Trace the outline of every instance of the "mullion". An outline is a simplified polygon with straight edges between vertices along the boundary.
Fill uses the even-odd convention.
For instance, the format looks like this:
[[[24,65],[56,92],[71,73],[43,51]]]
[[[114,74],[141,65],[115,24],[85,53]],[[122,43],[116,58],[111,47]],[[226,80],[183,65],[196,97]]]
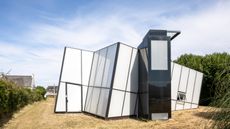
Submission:
[[[121,115],[122,117],[124,106],[125,101],[126,97],[126,94],[128,82],[130,70],[130,68],[132,60],[133,48],[132,49],[130,58],[128,72],[126,81],[126,85],[124,94],[122,108]],[[131,95],[131,94],[130,93],[130,95]]]
[[[64,62],[65,60],[66,48],[65,46],[62,60],[62,63],[59,77],[59,82],[57,92],[56,100],[55,101],[55,105],[54,112],[56,112],[57,100],[59,96],[59,91],[61,82],[61,78],[63,70]]]
[[[114,58],[114,62],[112,76],[110,87],[109,91],[109,95],[107,105],[106,114],[106,118],[108,118],[110,105],[112,93],[114,80],[116,68],[118,56],[119,54],[119,50],[120,44],[118,41],[116,48],[116,54]]]
[[[105,68],[107,60],[108,48],[106,48],[106,54],[104,64],[102,76],[101,83],[101,87],[103,86],[102,85],[104,77]],[[97,104],[96,115],[98,112],[98,107],[100,100],[101,92],[102,88],[101,88],[100,89],[99,96]]]
[[[195,87],[197,77],[197,73],[196,71],[195,77],[193,89],[192,98],[191,103],[193,103],[193,100]],[[191,107],[192,109],[192,104]]]
[[[99,61],[100,57],[99,59],[100,55],[101,49],[98,54],[97,63],[96,67],[95,71],[96,69],[94,76],[93,86],[94,84],[95,86],[95,81],[98,68]],[[90,101],[89,105],[90,103],[89,109],[90,107],[89,112],[90,112],[92,101],[94,93],[94,87],[92,87],[92,93]]]
[[[82,77],[83,79],[82,72],[83,67],[82,64],[82,49],[81,51],[81,111],[83,111],[83,90],[82,83],[83,85]]]
[[[85,100],[84,111],[85,111],[86,106],[88,97],[88,93],[90,82],[91,77],[92,73],[93,64],[95,53],[94,51],[93,54],[91,65],[89,78],[88,82],[88,86]]]
[[[179,81],[177,89],[177,95],[178,97],[179,86],[180,88],[181,77],[183,66],[179,66],[181,67],[180,70],[180,74]],[[177,101],[176,99],[175,110],[176,110]]]
[[[187,98],[187,91],[188,83],[190,75],[190,68],[188,72],[186,87],[185,94],[186,95],[184,101],[184,103]],[[183,105],[183,110],[185,106],[186,105]]]

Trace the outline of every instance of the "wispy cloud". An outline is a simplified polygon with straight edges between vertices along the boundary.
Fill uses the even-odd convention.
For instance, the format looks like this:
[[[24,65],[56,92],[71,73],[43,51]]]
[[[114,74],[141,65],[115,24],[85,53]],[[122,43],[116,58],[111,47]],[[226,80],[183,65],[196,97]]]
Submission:
[[[149,5],[145,8],[137,9],[137,7],[112,5],[106,7],[106,9],[97,9],[100,11],[81,14],[77,13],[71,17],[66,18],[60,17],[52,17],[49,13],[43,12],[41,16],[44,22],[39,21],[39,22],[34,21],[28,25],[26,30],[24,30],[19,34],[14,36],[12,41],[4,41],[0,42],[1,50],[0,58],[1,66],[0,70],[5,71],[12,69],[12,74],[35,74],[37,83],[42,85],[57,84],[59,75],[62,57],[63,49],[64,46],[69,46],[86,49],[96,50],[102,47],[118,41],[126,43],[133,46],[138,46],[146,32],[151,28],[164,29],[181,30],[182,34],[173,41],[172,46],[172,54],[174,59],[180,55],[186,53],[205,54],[215,52],[229,51],[230,49],[229,42],[230,44],[230,31],[228,28],[230,21],[230,10],[229,8],[230,2],[226,1],[219,1],[203,8],[200,7],[195,10],[191,7],[187,5],[179,4],[177,8],[167,5],[159,7],[153,8]]]

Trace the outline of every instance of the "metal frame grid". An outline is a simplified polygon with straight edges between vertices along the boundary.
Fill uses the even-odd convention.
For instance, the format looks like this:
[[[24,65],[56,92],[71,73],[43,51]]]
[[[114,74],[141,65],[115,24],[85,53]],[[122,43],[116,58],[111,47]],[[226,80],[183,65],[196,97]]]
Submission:
[[[184,93],[185,93],[186,96],[188,92],[192,92],[192,96],[191,101],[188,102],[187,99],[187,95],[186,98],[183,102],[179,101],[176,99],[171,98],[171,101],[175,101],[175,106],[174,104],[175,108],[173,109],[178,110],[192,109],[192,105],[197,105],[197,107],[199,106],[199,102],[197,103],[193,103],[194,95],[194,93],[196,86],[197,75],[198,71],[192,70],[195,71],[195,78],[193,84],[192,91],[188,91],[188,84],[190,83],[188,83],[190,75],[190,71],[193,69],[188,68],[188,71],[185,91]],[[181,85],[182,76],[182,72],[183,68],[187,68],[187,67],[180,65],[176,63],[172,62],[172,66],[171,79],[172,79],[174,74],[179,71],[174,71],[174,68],[175,64],[179,65],[180,67],[180,73],[179,82],[177,86],[177,93],[176,93],[178,97],[178,92],[184,92],[182,91],[179,90]],[[177,104],[182,105],[183,105],[183,108],[181,109],[177,109]],[[191,104],[190,107],[191,108],[185,108],[185,104]],[[201,89],[201,85],[200,87],[196,87],[199,88]],[[198,95],[197,97],[199,97]],[[202,81],[202,78],[201,79]],[[202,82],[201,83],[202,85]]]
[[[93,53],[92,61],[91,66],[89,77],[88,85],[82,85],[82,77],[81,80],[81,84],[74,83],[65,81],[62,81],[61,78],[63,70],[63,67],[65,59],[66,53],[66,49],[71,47],[65,47],[63,56],[59,79],[59,86],[60,86],[61,83],[64,83],[66,92],[65,94],[66,96],[66,111],[62,112],[58,112],[56,111],[57,101],[59,93],[59,88],[58,86],[58,90],[57,99],[56,97],[54,112],[57,113],[67,113],[68,105],[67,94],[68,96],[67,89],[67,84],[71,84],[82,87],[81,88],[81,112],[86,112],[87,114],[91,114],[98,117],[106,119],[115,118],[126,117],[128,116],[123,116],[124,105],[127,93],[131,93],[136,95],[134,114],[137,113],[137,107],[140,100],[139,99],[139,95],[141,94],[138,90],[137,92],[127,91],[127,85],[128,81],[127,81],[130,75],[130,67],[134,49],[137,49],[135,48],[130,46],[119,42],[103,48]],[[115,54],[111,80],[110,87],[101,87],[104,76],[105,67],[106,63],[106,60],[105,60],[103,68],[102,78],[101,85],[99,86],[91,86],[90,83],[90,79],[92,75],[92,73],[93,61],[95,57],[95,53],[101,51],[102,49],[106,49],[106,58],[107,56],[109,47],[114,46],[112,45],[116,45],[116,52]],[[113,87],[113,86],[115,75],[116,68],[120,45],[124,45],[132,48],[131,56],[129,60],[128,72],[126,80],[125,90],[117,89]],[[106,89],[109,90],[108,99],[107,103],[106,108],[105,116],[100,116],[94,113],[88,112],[84,109],[86,109],[87,102],[89,95],[89,90],[90,86],[93,90],[95,88],[99,88],[100,89],[99,94],[99,98],[98,96],[97,103],[96,112],[98,112],[98,107],[101,95],[102,89]],[[109,117],[109,112],[111,100],[112,95],[113,91],[119,91],[124,92],[124,95],[122,103],[122,110],[120,115],[116,117]],[[88,87],[85,99],[85,102],[83,102],[83,87]],[[73,49],[81,50],[81,77],[82,75],[82,49],[72,48]],[[192,103],[193,101],[193,97],[191,102],[188,102],[184,101],[184,103],[190,103],[192,109],[192,104],[196,104],[197,103]],[[173,63],[171,75],[171,77],[173,76],[174,68],[174,63]],[[197,81],[194,81],[193,93],[192,96],[194,96],[195,82]],[[172,101],[176,101],[175,106],[177,105],[177,100],[173,99],[170,100]],[[187,79],[186,92],[187,93],[188,80]],[[177,87],[179,90],[180,83],[179,81],[178,87]],[[98,67],[98,60],[100,59],[97,59],[97,66],[95,67]],[[147,51],[145,51],[146,53],[146,55],[148,55]],[[180,74],[180,79],[181,81],[181,72]],[[94,77],[94,81],[95,83],[95,78],[97,77]],[[83,108],[83,103],[85,103],[84,106]],[[89,100],[92,101],[92,98]],[[136,54],[140,54],[139,52]],[[189,73],[187,76],[189,77]],[[183,104],[183,108],[184,110],[184,106]],[[92,52],[93,51],[90,51],[88,52]],[[130,114],[129,118],[131,116]],[[182,67],[181,70],[182,72]],[[189,71],[190,73],[190,68]],[[176,106],[175,109],[176,111]]]
[[[91,52],[93,51],[86,50],[70,47],[65,47],[64,50],[62,61],[60,73],[58,87],[57,94],[55,102],[54,111],[56,113],[78,113],[83,111],[83,87],[88,87],[88,85],[83,85],[82,83],[83,75],[82,77],[83,72],[82,71],[83,71],[82,67],[83,69],[82,62],[82,51]],[[62,76],[63,70],[66,54],[67,49],[73,49],[80,50],[81,54],[80,53],[81,59],[80,57],[81,62],[81,84],[65,81],[60,80],[62,79]],[[67,85],[69,84],[74,85],[80,87],[81,87],[81,111],[72,112],[68,111],[68,87]],[[57,103],[59,95],[60,89],[61,82],[62,83],[66,84],[65,85],[65,102],[66,108],[65,106],[65,111],[56,111],[57,107]]]

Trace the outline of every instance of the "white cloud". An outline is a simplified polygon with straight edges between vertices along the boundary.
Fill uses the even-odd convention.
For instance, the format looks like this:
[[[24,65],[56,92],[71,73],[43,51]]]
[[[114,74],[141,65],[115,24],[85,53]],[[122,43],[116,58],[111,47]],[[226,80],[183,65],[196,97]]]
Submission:
[[[174,58],[182,54],[187,53],[202,54],[202,55],[211,53],[216,52],[229,52],[230,48],[230,39],[229,35],[230,33],[230,29],[228,29],[228,26],[230,26],[230,2],[219,2],[218,4],[209,8],[208,9],[197,12],[195,14],[187,15],[177,18],[167,20],[169,21],[162,25],[162,27],[167,28],[179,30],[181,30],[182,34],[172,43],[172,53],[174,57]]]
[[[30,25],[30,29],[24,33],[19,35],[19,42],[25,42],[29,44],[27,46],[11,45],[8,43],[0,43],[1,47],[0,62],[2,62],[0,70],[5,71],[12,69],[12,74],[35,74],[37,84],[46,85],[57,84],[61,65],[63,46],[69,46],[86,49],[95,50],[118,41],[126,43],[133,46],[138,46],[146,32],[151,28],[156,29],[181,30],[182,34],[172,42],[172,54],[174,59],[180,55],[185,53],[204,54],[215,52],[230,51],[230,29],[228,29],[230,22],[230,2],[221,1],[217,4],[202,10],[197,10],[192,13],[171,17],[161,15],[161,13],[165,13],[165,10],[155,10],[153,14],[150,10],[132,10],[128,11],[125,9],[114,13],[110,11],[109,15],[97,17],[97,16],[90,15],[82,17],[74,17],[70,19],[62,20],[60,24],[36,23]],[[30,47],[34,45],[40,46],[44,45],[43,47]],[[55,18],[50,18],[54,21],[55,21]],[[49,46],[46,49],[44,46]]]
[[[0,72],[5,72],[5,73],[11,70],[10,74],[26,75],[30,75],[34,74],[35,76],[36,81],[38,85],[42,85],[53,84],[53,83],[57,84],[58,77],[57,75],[59,74],[60,70],[60,64],[62,55],[62,51],[59,49],[50,49],[27,48],[25,45],[24,47],[12,45],[10,43],[2,42],[0,44],[2,52],[1,51],[0,59],[1,65]]]

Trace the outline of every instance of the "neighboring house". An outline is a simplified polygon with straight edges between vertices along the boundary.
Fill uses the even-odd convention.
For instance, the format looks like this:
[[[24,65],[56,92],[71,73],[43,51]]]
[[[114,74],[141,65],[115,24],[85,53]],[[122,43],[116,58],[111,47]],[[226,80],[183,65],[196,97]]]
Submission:
[[[17,85],[19,86],[26,87],[33,89],[35,85],[34,83],[34,79],[32,75],[4,75],[6,79],[7,79],[13,82]]]
[[[58,87],[59,86],[49,86],[46,88],[46,92],[45,97],[50,96],[56,96],[57,95]]]

